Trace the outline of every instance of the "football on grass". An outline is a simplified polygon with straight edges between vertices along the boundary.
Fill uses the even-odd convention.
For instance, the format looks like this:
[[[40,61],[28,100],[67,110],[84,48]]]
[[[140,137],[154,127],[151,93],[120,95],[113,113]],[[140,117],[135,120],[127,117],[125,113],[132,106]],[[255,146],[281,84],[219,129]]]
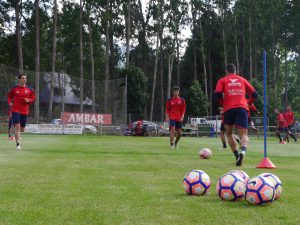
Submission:
[[[246,189],[245,198],[248,203],[252,205],[270,205],[273,201],[275,197],[275,188],[273,183],[269,178],[261,176],[257,176],[252,178],[248,181],[246,185]]]
[[[183,180],[183,186],[185,190],[186,193],[190,195],[204,195],[208,194],[210,187],[211,182],[209,177],[208,174],[201,170],[192,170],[186,174]]]
[[[207,159],[211,158],[212,154],[212,151],[210,149],[206,148],[202,148],[201,150],[200,148],[199,155],[201,159]]]
[[[219,178],[216,188],[217,193],[220,198],[225,201],[241,201],[244,199],[246,184],[244,181],[244,179],[240,176],[239,175],[230,173],[231,174],[226,174]]]
[[[263,173],[258,176],[262,176],[270,179],[274,185],[275,191],[275,195],[274,200],[276,200],[281,196],[283,189],[282,183],[279,178],[275,175],[271,173]]]

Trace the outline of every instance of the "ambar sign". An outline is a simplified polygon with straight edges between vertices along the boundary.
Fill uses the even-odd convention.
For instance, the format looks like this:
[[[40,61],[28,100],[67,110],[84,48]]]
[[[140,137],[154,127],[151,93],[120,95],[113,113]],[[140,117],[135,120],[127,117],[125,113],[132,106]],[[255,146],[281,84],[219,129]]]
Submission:
[[[62,120],[64,124],[80,124],[99,125],[101,124],[108,125],[112,124],[112,115],[110,114],[102,114],[84,113],[75,113],[65,112],[63,113],[62,114]]]

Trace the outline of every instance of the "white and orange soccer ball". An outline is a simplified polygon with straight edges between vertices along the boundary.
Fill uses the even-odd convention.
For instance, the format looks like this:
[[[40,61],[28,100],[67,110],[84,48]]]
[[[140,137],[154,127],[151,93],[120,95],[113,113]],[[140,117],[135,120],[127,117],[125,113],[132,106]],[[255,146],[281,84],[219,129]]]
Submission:
[[[245,187],[246,183],[244,181],[242,177],[236,174],[228,173],[230,174],[226,174],[219,178],[216,188],[217,193],[220,198],[225,201],[242,201],[244,198],[245,191]]]
[[[275,195],[275,189],[273,184],[271,180],[268,178],[261,176],[257,176],[252,178],[251,178],[246,185],[246,189],[245,198],[248,203],[252,205],[269,205],[273,202]]]
[[[199,157],[202,159],[207,159],[211,158],[212,155],[212,151],[208,148],[204,148],[200,149],[199,153]]]
[[[201,170],[192,170],[186,174],[183,180],[183,186],[185,190],[186,193],[190,195],[205,195],[209,193],[210,185],[211,183],[210,178],[208,174]]]
[[[271,173],[263,173],[258,176],[262,176],[270,179],[272,182],[274,186],[275,190],[275,195],[274,200],[277,200],[281,195],[283,191],[283,186],[281,180],[275,175]]]
[[[245,172],[241,170],[233,170],[229,172],[229,173],[237,175],[243,178],[244,182],[247,183],[250,178],[248,174]]]

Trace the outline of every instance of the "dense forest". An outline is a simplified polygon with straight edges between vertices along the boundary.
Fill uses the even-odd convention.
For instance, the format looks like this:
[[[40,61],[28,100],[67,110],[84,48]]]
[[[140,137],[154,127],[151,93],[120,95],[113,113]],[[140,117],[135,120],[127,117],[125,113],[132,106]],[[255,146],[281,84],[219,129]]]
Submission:
[[[187,100],[187,116],[216,115],[217,107],[213,94],[217,80],[224,75],[224,68],[227,63],[235,63],[239,74],[249,80],[259,92],[258,107],[262,112],[263,86],[263,50],[267,51],[267,81],[268,109],[272,118],[272,108],[277,107],[283,108],[290,103],[297,115],[300,109],[300,0],[294,0],[115,0],[81,0],[77,2],[64,0],[0,0],[0,64],[16,68],[20,71],[28,70],[34,71],[37,84],[40,72],[63,72],[78,77],[81,81],[79,94],[81,102],[80,111],[83,111],[83,80],[102,80],[105,84],[102,88],[106,89],[109,80],[126,77],[128,83],[127,100],[127,112],[134,119],[164,120],[164,106],[173,85],[180,85],[182,94]],[[95,93],[98,85],[92,85],[91,89]],[[105,102],[104,107],[99,113],[106,113]],[[53,96],[53,90],[49,97],[51,103]],[[39,110],[36,103],[35,112]]]

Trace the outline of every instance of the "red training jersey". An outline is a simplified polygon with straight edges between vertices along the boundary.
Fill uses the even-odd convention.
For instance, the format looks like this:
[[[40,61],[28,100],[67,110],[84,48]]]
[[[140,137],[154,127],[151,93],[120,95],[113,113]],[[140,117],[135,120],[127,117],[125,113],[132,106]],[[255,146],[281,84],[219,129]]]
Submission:
[[[243,108],[249,111],[247,100],[245,96],[247,95],[252,96],[252,94],[257,91],[254,88],[247,80],[240,76],[235,74],[229,74],[224,77],[218,80],[215,91],[215,93],[223,93],[223,106],[224,112],[234,108]]]
[[[253,102],[248,105],[249,106],[248,117],[249,118],[251,118],[251,112],[254,112],[258,113],[258,111],[256,107]]]
[[[284,117],[282,113],[278,113],[280,114],[277,114],[277,120],[279,129],[280,128],[287,128],[288,127],[288,123],[287,125],[285,118],[284,120]]]
[[[289,111],[282,112],[284,113],[282,114],[288,126],[293,125],[294,121],[294,114],[293,112],[289,110]]]
[[[29,113],[29,105],[35,101],[35,94],[32,88],[29,87],[25,85],[25,86],[16,85],[16,86],[12,88],[8,94],[8,96],[7,100],[8,104],[13,103],[12,110],[12,112],[16,112],[24,115],[28,115]],[[27,103],[25,102],[25,98],[28,98],[29,102]]]
[[[166,113],[169,117],[170,120],[180,121],[182,117],[183,117],[185,113],[186,107],[185,99],[181,97],[172,97],[168,99],[166,103]]]

